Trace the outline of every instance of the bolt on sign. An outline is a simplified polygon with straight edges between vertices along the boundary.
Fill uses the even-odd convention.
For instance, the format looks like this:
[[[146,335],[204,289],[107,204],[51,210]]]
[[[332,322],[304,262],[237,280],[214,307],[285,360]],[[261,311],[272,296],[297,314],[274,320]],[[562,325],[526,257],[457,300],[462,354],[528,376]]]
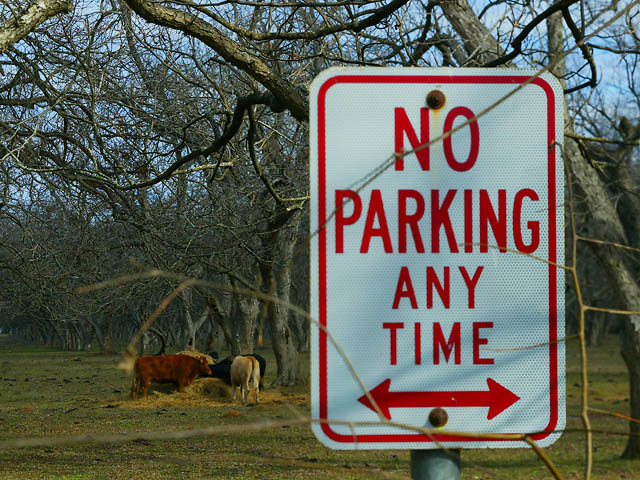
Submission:
[[[318,324],[312,330],[312,408],[315,434],[325,445],[338,449],[396,449],[528,447],[512,434],[527,433],[543,447],[556,441],[565,425],[564,274],[560,267],[564,260],[564,180],[560,146],[563,128],[563,91],[553,76],[531,70],[501,69],[440,69],[332,68],[321,73],[312,84],[310,100],[311,210],[311,311]],[[433,436],[399,425],[432,429],[440,426]],[[502,434],[502,438],[481,438],[486,434]]]

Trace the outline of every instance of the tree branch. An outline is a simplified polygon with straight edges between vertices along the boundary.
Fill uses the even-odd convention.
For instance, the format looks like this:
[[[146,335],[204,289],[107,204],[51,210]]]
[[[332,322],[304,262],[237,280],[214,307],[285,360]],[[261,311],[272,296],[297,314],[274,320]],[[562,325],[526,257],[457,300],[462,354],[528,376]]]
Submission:
[[[209,147],[199,150],[194,151],[180,158],[160,174],[153,178],[145,181],[132,184],[122,188],[124,190],[131,190],[150,186],[167,179],[182,166],[194,160],[200,156],[208,156],[218,151],[226,145],[240,129],[245,113],[250,106],[258,104],[271,105],[275,98],[269,94],[257,93],[238,98],[237,105],[230,123],[226,127],[221,136],[216,139]]]
[[[72,4],[71,0],[38,0],[19,13],[13,18],[5,22],[0,28],[0,55],[27,35],[42,23],[52,17],[63,12],[70,12],[72,8]]]
[[[199,6],[190,1],[184,1],[183,3],[201,12],[210,18],[231,31],[245,38],[258,41],[277,40],[305,40],[310,41],[340,32],[345,31],[349,31],[357,33],[369,27],[377,25],[381,20],[389,16],[410,1],[408,0],[395,0],[379,8],[362,13],[361,15],[368,15],[364,20],[357,20],[347,23],[339,23],[322,28],[314,31],[292,32],[281,31],[260,33],[253,30],[242,28],[226,20],[209,9],[204,7]]]
[[[595,142],[617,144],[621,145],[636,146],[640,145],[640,140],[634,140],[630,141],[622,140],[617,140],[600,137],[590,137],[581,135],[571,132],[565,132],[564,135],[574,139]]]
[[[508,63],[517,56],[522,53],[522,43],[536,26],[556,12],[566,9],[570,6],[579,1],[580,0],[563,0],[554,4],[546,10],[544,11],[528,24],[523,29],[513,40],[511,43],[512,50],[511,52],[487,63],[483,67],[494,67]]]
[[[181,31],[190,36],[198,39],[213,49],[223,58],[232,65],[241,69],[273,93],[276,101],[270,101],[271,106],[274,111],[282,111],[286,108],[290,110],[292,115],[299,121],[306,121],[308,117],[308,102],[303,92],[280,75],[273,71],[271,67],[257,55],[232,40],[215,27],[192,14],[173,8],[162,6],[157,3],[143,0],[126,0],[129,7],[146,20],[152,23]]]
[[[586,61],[588,62],[591,69],[591,76],[590,80],[580,85],[565,90],[565,95],[576,91],[588,86],[594,89],[597,83],[597,72],[594,60],[588,47],[583,42],[584,38],[583,34],[573,21],[568,8],[563,8],[562,12],[565,22],[569,28]]]
[[[275,199],[278,204],[282,205],[289,202],[296,202],[300,204],[291,208],[300,208],[305,201],[309,199],[308,195],[303,197],[293,198],[281,198],[271,183],[267,178],[262,168],[258,162],[255,151],[255,132],[256,130],[255,121],[252,108],[248,108],[249,128],[247,138],[249,153],[254,169],[256,173],[267,189],[272,197]]]

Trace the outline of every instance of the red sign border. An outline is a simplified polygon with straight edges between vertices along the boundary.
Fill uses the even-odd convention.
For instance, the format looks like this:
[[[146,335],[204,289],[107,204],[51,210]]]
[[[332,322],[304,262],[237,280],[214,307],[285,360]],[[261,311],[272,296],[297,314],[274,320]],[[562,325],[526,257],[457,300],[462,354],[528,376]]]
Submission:
[[[541,440],[553,433],[558,422],[559,407],[557,333],[557,285],[556,218],[556,151],[555,132],[556,126],[554,89],[543,79],[538,77],[529,82],[542,88],[547,97],[548,190],[549,234],[549,323],[550,393],[550,421],[543,431],[530,434],[532,440]],[[340,84],[480,84],[510,84],[515,86],[530,80],[532,76],[524,75],[464,75],[458,76],[436,75],[380,75],[342,74],[331,77],[322,84],[318,91],[317,127],[318,141],[318,225],[323,226],[327,221],[326,194],[326,159],[325,102],[327,93],[331,87]],[[332,430],[328,416],[327,391],[327,336],[324,330],[319,330],[319,396],[320,426],[325,435],[336,442],[364,444],[368,443],[427,442],[489,442],[520,441],[520,439],[467,437],[445,435],[407,434],[385,434],[351,435],[341,434]],[[326,258],[327,244],[326,229],[320,228],[318,235],[319,261],[319,323],[327,329]]]

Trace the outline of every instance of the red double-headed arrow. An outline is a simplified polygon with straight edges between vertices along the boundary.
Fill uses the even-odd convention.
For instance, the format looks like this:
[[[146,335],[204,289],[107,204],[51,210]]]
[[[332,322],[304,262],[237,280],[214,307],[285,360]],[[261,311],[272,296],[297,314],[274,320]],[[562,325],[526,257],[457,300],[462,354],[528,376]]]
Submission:
[[[385,380],[369,392],[386,418],[391,420],[390,408],[449,407],[489,407],[487,419],[492,419],[521,399],[512,392],[492,379],[487,377],[488,390],[474,391],[412,392],[390,392],[390,379]],[[358,399],[358,401],[375,412],[376,410],[365,394]]]

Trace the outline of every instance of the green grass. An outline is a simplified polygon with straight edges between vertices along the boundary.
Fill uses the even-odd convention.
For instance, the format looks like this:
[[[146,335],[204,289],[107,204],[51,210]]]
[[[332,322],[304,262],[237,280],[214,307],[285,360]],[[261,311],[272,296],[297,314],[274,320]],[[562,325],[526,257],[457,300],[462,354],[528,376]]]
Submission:
[[[174,404],[168,405],[128,401],[130,376],[117,368],[121,356],[74,352],[61,352],[10,343],[6,337],[0,336],[0,441],[28,438],[55,437],[81,434],[122,436],[127,433],[174,432],[197,428],[230,426],[240,428],[268,420],[286,422],[276,428],[216,433],[212,435],[173,440],[145,440],[96,443],[83,442],[66,445],[0,449],[0,479],[4,480],[221,479],[409,479],[409,451],[334,451],[321,446],[308,427],[285,423],[297,414],[309,415],[308,387],[268,389],[266,393],[283,399],[245,408],[226,400],[190,403],[166,385],[158,388]],[[462,478],[466,480],[531,480],[552,478],[547,469],[531,449],[469,450],[462,453]],[[580,380],[579,359],[576,341],[568,344],[567,365],[567,429],[559,441],[545,450],[567,479],[584,478],[584,436],[581,431],[579,386]],[[589,378],[590,406],[628,414],[628,375],[617,350],[617,339],[612,337],[605,346],[589,350],[590,365]],[[626,441],[627,422],[614,417],[592,414],[593,429],[604,432],[594,435],[594,479],[640,479],[640,462],[619,460]],[[260,351],[269,361],[267,383],[276,375],[273,354],[266,349]]]

